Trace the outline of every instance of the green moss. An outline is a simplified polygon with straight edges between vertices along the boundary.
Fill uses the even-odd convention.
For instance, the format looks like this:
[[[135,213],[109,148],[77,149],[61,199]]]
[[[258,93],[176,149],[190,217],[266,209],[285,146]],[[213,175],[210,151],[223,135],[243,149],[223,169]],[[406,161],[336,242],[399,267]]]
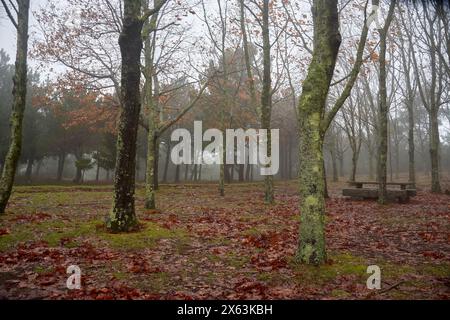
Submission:
[[[18,244],[22,242],[25,242],[34,238],[34,235],[32,231],[27,228],[17,228],[19,229],[12,230],[10,234],[0,236],[0,251],[5,251],[14,247]]]
[[[129,275],[128,274],[124,272],[118,271],[119,272],[114,272],[113,275],[116,279],[121,280],[123,280],[129,278]]]
[[[39,274],[48,274],[54,272],[54,268],[52,267],[44,267],[40,265],[39,265],[34,268],[34,272],[38,273]]]
[[[331,257],[332,263],[319,266],[308,265],[302,264],[298,264],[293,261],[291,264],[296,272],[296,279],[301,282],[306,283],[315,283],[322,284],[330,281],[341,275],[355,275],[363,279],[366,275],[367,265],[362,258],[352,256],[348,252],[343,254],[333,255]]]
[[[438,264],[434,265],[423,265],[419,267],[418,268],[419,273],[423,274],[428,275],[445,278],[450,278],[450,264]]]
[[[92,221],[72,223],[68,223],[61,221],[49,221],[43,222],[37,225],[37,229],[45,233],[42,239],[48,243],[50,247],[55,247],[60,245],[62,239],[66,239],[70,240],[64,245],[67,247],[75,247],[78,245],[71,240],[80,237],[89,235],[95,233],[97,223],[101,223],[97,220],[92,220]]]
[[[337,298],[346,298],[352,295],[348,292],[344,290],[339,289],[335,289],[331,291],[331,296]]]
[[[96,233],[99,237],[107,242],[112,247],[122,249],[141,249],[153,246],[157,240],[170,238],[177,239],[183,239],[187,237],[186,231],[179,229],[175,229],[169,230],[159,226],[155,223],[150,222],[146,222],[140,231],[127,233],[118,233],[116,234],[103,231]]]

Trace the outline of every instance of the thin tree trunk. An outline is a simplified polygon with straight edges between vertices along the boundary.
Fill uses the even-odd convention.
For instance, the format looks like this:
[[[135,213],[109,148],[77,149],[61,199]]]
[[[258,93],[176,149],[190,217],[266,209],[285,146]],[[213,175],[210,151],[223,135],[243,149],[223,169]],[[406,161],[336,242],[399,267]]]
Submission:
[[[338,182],[339,179],[338,176],[337,162],[335,150],[334,151],[335,146],[334,145],[330,151],[331,160],[332,162],[332,166],[333,182]]]
[[[156,138],[154,145],[155,150],[154,153],[154,174],[153,178],[154,190],[158,190],[159,188],[159,149],[160,151],[159,144],[159,138]]]
[[[387,173],[388,139],[388,114],[386,80],[386,46],[388,29],[392,20],[396,1],[392,0],[390,6],[388,15],[383,28],[379,30],[380,34],[380,46],[379,63],[380,67],[379,76],[379,85],[378,118],[378,177],[379,187],[378,202],[384,205],[387,201],[387,191],[386,187]]]
[[[179,183],[180,181],[180,169],[181,165],[177,164],[176,166],[175,173],[174,181],[175,183]]]
[[[18,163],[20,157],[22,145],[22,125],[26,103],[27,81],[27,62],[28,40],[28,28],[29,10],[30,0],[18,0],[17,27],[17,45],[15,67],[15,72],[13,80],[13,99],[12,110],[10,118],[10,144],[4,161],[3,168],[0,179],[0,214],[4,212],[10,197],[13,185]]]
[[[34,176],[35,180],[38,180],[43,161],[41,158],[37,163],[37,166],[36,167]]]
[[[271,74],[271,62],[270,51],[271,47],[269,29],[269,0],[263,0],[262,25],[263,49],[263,75],[261,101],[261,128],[267,130],[267,156],[271,159],[271,121],[272,99]],[[267,175],[264,177],[265,195],[264,199],[265,203],[270,204],[274,203],[273,175]]]
[[[99,181],[100,167],[97,162],[96,173],[96,182],[98,183]]]
[[[167,176],[169,164],[170,159],[171,145],[169,141],[167,144],[167,146],[166,155],[164,167],[163,180],[164,184],[165,183],[167,182]]]
[[[436,109],[432,107],[432,109],[429,115],[430,129],[430,148],[431,170],[431,191],[434,193],[441,193],[440,179],[439,174],[439,145],[440,141],[439,140],[438,117],[438,113]]]
[[[61,181],[63,176],[64,168],[64,164],[66,161],[66,155],[63,151],[63,153],[60,153],[58,157],[58,168],[56,172],[56,179],[57,181]]]
[[[32,170],[34,161],[35,160],[31,157],[30,156],[27,162],[27,166],[26,170],[25,177],[27,183],[30,183],[32,179]]]
[[[414,132],[414,103],[412,99],[408,102],[407,111],[408,109],[408,155],[409,159],[408,164],[409,178],[409,182],[413,183],[413,187],[415,187],[415,183],[416,179],[415,174],[415,155]]]
[[[157,16],[155,13],[149,21],[145,23],[145,30],[148,32],[145,35],[145,44],[144,57],[145,61],[144,74],[145,80],[143,98],[144,103],[147,109],[148,117],[147,155],[146,176],[145,209],[156,209],[155,189],[156,190],[155,182],[157,182],[157,167],[156,169],[158,155],[157,140],[157,125],[156,121],[157,114],[155,97],[153,95],[153,76],[154,72],[153,59],[153,50],[154,42],[149,31],[156,28]],[[148,1],[145,1],[146,4],[148,8]]]

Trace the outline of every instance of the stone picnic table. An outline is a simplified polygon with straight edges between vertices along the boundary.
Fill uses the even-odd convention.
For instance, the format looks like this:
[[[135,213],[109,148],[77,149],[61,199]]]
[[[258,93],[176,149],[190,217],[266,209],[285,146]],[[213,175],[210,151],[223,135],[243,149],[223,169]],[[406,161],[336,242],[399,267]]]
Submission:
[[[378,199],[378,187],[380,183],[376,181],[348,181],[347,183],[353,188],[347,188],[342,190],[343,196],[348,196],[353,198],[370,199]],[[389,186],[396,186],[400,189],[387,189],[387,199],[393,201],[405,202],[409,201],[409,198],[415,196],[416,194],[415,184],[411,182],[387,182],[386,185]],[[376,188],[364,188],[363,185],[369,185],[376,186]]]

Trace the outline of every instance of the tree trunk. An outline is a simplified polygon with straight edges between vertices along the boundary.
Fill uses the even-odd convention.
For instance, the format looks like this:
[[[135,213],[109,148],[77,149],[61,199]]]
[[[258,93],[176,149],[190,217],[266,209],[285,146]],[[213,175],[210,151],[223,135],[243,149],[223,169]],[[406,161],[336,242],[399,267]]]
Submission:
[[[155,144],[157,143],[157,139],[154,134],[155,132],[154,128],[151,128],[150,123],[154,121],[149,120],[149,128],[147,140],[147,157],[146,180],[145,207],[147,209],[156,209],[155,196],[155,175],[157,175],[155,164],[156,164],[155,157],[158,157],[155,153]],[[149,119],[155,115],[153,113],[149,114]]]
[[[157,173],[158,149],[157,144],[158,140],[157,133],[157,112],[156,99],[153,95],[153,81],[154,69],[153,52],[154,42],[151,36],[150,29],[156,29],[157,16],[155,13],[149,21],[145,23],[145,46],[144,57],[145,61],[144,74],[145,79],[144,88],[144,95],[143,100],[147,109],[148,117],[147,155],[146,174],[146,178],[145,209],[156,209],[155,191],[157,188],[155,182],[157,183]],[[146,2],[148,8],[148,0]]]
[[[327,182],[327,178],[325,164],[324,158],[322,157],[323,176],[324,182],[324,198],[329,198],[328,187]]]
[[[370,148],[368,152],[369,157],[368,162],[369,160],[369,180],[372,180],[374,178],[373,161],[373,152]]]
[[[390,6],[388,16],[386,19],[384,27],[379,30],[380,36],[380,46],[379,63],[380,67],[379,76],[379,90],[378,113],[378,173],[377,171],[379,185],[378,200],[379,204],[385,204],[387,201],[387,191],[386,187],[387,173],[388,139],[388,114],[386,80],[386,43],[388,30],[393,17],[393,13],[395,6],[395,1],[392,0]]]
[[[263,75],[261,101],[261,128],[267,130],[267,157],[271,157],[271,122],[272,99],[271,76],[271,65],[270,48],[271,50],[269,27],[269,0],[263,0],[262,25],[263,49]],[[267,175],[264,177],[265,193],[264,200],[266,204],[271,204],[274,202],[273,175]]]
[[[98,184],[99,180],[100,167],[97,162],[96,173],[96,181]]]
[[[80,167],[76,165],[76,171],[75,176],[73,180],[73,182],[77,184],[81,183],[82,179],[82,171]],[[75,154],[75,157],[77,161],[81,160],[83,158],[83,154],[81,153],[77,154]]]
[[[141,1],[131,0],[124,0],[123,27],[119,37],[119,42],[122,60],[121,77],[121,106],[118,129],[116,168],[115,173],[113,206],[106,223],[108,229],[114,232],[125,232],[130,231],[135,228],[138,222],[135,213],[134,199],[135,187],[135,166],[137,133],[139,124],[139,117],[141,104],[140,91],[140,77],[141,73],[140,64],[140,59],[141,51],[143,46],[141,38],[142,27],[143,23],[141,19]]]
[[[409,159],[408,164],[409,178],[409,182],[413,183],[414,188],[415,186],[415,180],[416,182],[415,173],[415,155],[414,132],[414,105],[412,99],[411,99],[408,104],[407,108],[408,112],[408,155]]]
[[[179,183],[180,181],[180,167],[181,167],[178,163],[176,166],[175,172],[175,176],[174,181],[175,183]]]
[[[338,177],[338,173],[337,162],[335,150],[334,151],[335,146],[334,145],[330,151],[331,158],[332,164],[333,183],[334,182],[338,182],[339,178]]]
[[[37,162],[37,166],[36,167],[34,176],[35,180],[38,180],[40,174],[41,166],[42,168],[43,159],[41,159]]]
[[[164,169],[163,178],[162,180],[165,184],[167,181],[167,176],[169,164],[170,159],[171,147],[170,140],[167,144],[166,156],[165,160]]]
[[[340,154],[338,158],[339,160],[339,171],[340,177],[345,177],[344,162],[344,155],[342,154]]]
[[[238,180],[239,182],[243,182],[244,180],[244,164],[239,164],[238,167]]]
[[[439,174],[439,143],[440,143],[439,139],[438,118],[438,113],[437,108],[433,108],[429,114],[430,136],[430,148],[431,170],[431,191],[434,193],[441,193],[440,179]]]
[[[66,155],[63,151],[63,153],[60,153],[58,157],[58,158],[57,177],[56,178],[58,182],[62,180],[64,170],[64,166],[66,157]]]
[[[250,181],[250,175],[251,167],[252,165],[248,163],[247,162],[246,168],[245,179],[246,181]]]
[[[321,124],[325,110],[327,97],[336,62],[341,40],[339,29],[338,13],[336,0],[315,0],[312,8],[314,28],[314,48],[312,60],[309,66],[307,76],[303,84],[303,88],[298,107],[299,147],[299,175],[300,207],[301,217],[299,235],[299,244],[296,258],[298,262],[309,264],[321,264],[326,261],[324,219],[325,209],[325,191],[323,165],[323,135]]]
[[[159,188],[159,149],[160,151],[159,144],[159,138],[157,138],[154,143],[154,149],[155,147],[154,156],[154,174],[153,178],[154,190],[158,190]]]
[[[350,181],[355,181],[356,176],[357,166],[359,155],[358,156],[359,151],[353,151],[352,156],[352,168],[350,177]]]
[[[27,162],[27,166],[26,170],[25,177],[27,183],[30,183],[32,179],[32,170],[34,161],[35,160],[31,157],[30,156]]]
[[[28,38],[28,28],[29,10],[30,0],[18,0],[17,29],[17,45],[15,67],[15,72],[13,80],[13,101],[12,110],[10,118],[10,144],[4,161],[3,168],[0,179],[0,213],[4,213],[6,207],[10,197],[22,146],[22,125],[26,103],[27,81],[27,60]]]

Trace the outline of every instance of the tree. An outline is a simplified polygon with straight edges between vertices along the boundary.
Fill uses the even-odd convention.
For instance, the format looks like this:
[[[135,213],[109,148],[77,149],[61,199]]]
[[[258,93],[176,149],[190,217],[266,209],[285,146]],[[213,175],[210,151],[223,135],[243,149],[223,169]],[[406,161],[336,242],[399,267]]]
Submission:
[[[321,127],[321,121],[324,116],[326,101],[332,78],[341,41],[337,7],[337,1],[323,0],[315,0],[312,7],[314,30],[314,47],[312,60],[309,67],[307,76],[303,84],[303,89],[298,106],[299,137],[300,135],[299,150],[300,165],[299,170],[300,206],[301,215],[299,245],[296,257],[297,261],[309,264],[321,264],[326,260],[324,226],[324,213],[325,209],[324,190],[325,192],[323,165],[323,133]]]
[[[441,19],[437,19],[439,15],[438,11],[432,11],[424,2],[422,6],[423,9],[422,16],[419,15],[419,8],[416,3],[415,10],[418,15],[418,21],[423,31],[420,42],[427,50],[430,68],[430,78],[425,74],[423,66],[418,64],[417,57],[418,53],[415,49],[411,51],[413,64],[419,92],[422,102],[428,114],[429,128],[429,148],[431,168],[431,191],[435,193],[441,193],[439,166],[439,150],[440,146],[439,125],[439,113],[441,106],[445,103],[442,101],[444,90],[444,74],[443,69],[446,61],[440,55],[442,48],[441,40],[442,28],[442,23]],[[413,44],[413,38],[410,30],[408,33],[409,42]]]
[[[0,213],[4,213],[7,204],[10,197],[17,166],[20,156],[22,144],[22,123],[25,109],[27,85],[27,65],[28,43],[28,21],[30,0],[17,0],[17,20],[13,15],[7,3],[3,0],[1,1],[10,19],[17,31],[17,44],[15,68],[13,91],[13,99],[12,110],[10,118],[10,143],[8,151],[6,155],[0,180]],[[15,7],[13,6],[14,11],[16,11]]]
[[[262,24],[261,24],[263,40],[263,75],[261,99],[261,128],[267,130],[267,156],[270,157],[272,152],[271,147],[271,129],[272,96],[271,73],[271,57],[270,55],[271,47],[269,29],[269,0],[263,0],[262,17]],[[271,174],[265,176],[264,180],[265,184],[265,196],[264,198],[265,202],[270,204],[274,202],[273,175]]]
[[[118,127],[117,148],[116,169],[115,173],[113,206],[106,223],[107,228],[114,232],[127,232],[132,230],[138,225],[134,207],[135,177],[136,143],[141,103],[140,88],[140,78],[141,74],[140,63],[141,51],[143,47],[141,34],[144,23],[151,16],[159,11],[167,0],[162,0],[152,9],[147,9],[141,15],[142,1],[138,0],[124,0],[124,7],[123,26],[119,38],[119,44],[122,58],[120,95],[121,108]]]
[[[298,262],[309,264],[322,264],[326,259],[324,225],[325,203],[325,181],[323,153],[323,143],[325,134],[336,114],[340,109],[350,94],[359,73],[360,68],[363,62],[363,54],[368,32],[368,28],[365,17],[352,70],[349,75],[343,78],[340,82],[348,78],[347,82],[332,108],[326,113],[326,106],[327,98],[333,76],[341,40],[339,29],[339,20],[337,6],[337,1],[315,0],[312,7],[314,32],[312,61],[309,66],[307,76],[303,84],[303,90],[298,104],[299,150],[299,162],[300,206],[301,216],[299,242],[296,258]]]
[[[386,187],[387,173],[387,157],[388,147],[387,143],[388,139],[388,118],[389,108],[387,102],[386,75],[386,57],[387,35],[393,16],[395,5],[395,1],[393,0],[390,5],[388,14],[383,27],[379,30],[380,36],[379,72],[378,123],[378,180],[379,184],[378,201],[381,204],[385,204],[387,200],[387,191]]]

